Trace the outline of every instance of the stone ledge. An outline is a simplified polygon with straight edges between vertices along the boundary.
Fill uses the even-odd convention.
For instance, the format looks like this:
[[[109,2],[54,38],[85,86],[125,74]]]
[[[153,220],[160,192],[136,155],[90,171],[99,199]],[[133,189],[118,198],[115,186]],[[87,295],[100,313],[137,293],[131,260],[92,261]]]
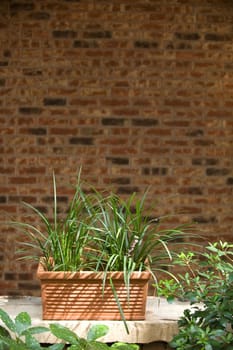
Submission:
[[[129,335],[126,331],[122,321],[81,321],[77,320],[73,321],[54,321],[42,320],[42,312],[41,299],[38,297],[4,297],[0,297],[0,307],[4,310],[13,318],[20,312],[24,311],[28,312],[32,319],[32,326],[47,326],[52,323],[59,323],[69,328],[75,332],[81,337],[85,337],[87,332],[91,325],[96,324],[105,324],[109,326],[109,333],[101,339],[101,341],[110,343],[120,341],[131,343],[144,344],[155,342],[169,342],[178,331],[177,322],[178,319],[189,306],[188,302],[176,302],[169,304],[164,298],[148,297],[146,311],[146,319],[143,321],[128,321]],[[37,336],[37,339],[42,343],[54,343],[58,340],[54,336],[49,333],[42,333]]]

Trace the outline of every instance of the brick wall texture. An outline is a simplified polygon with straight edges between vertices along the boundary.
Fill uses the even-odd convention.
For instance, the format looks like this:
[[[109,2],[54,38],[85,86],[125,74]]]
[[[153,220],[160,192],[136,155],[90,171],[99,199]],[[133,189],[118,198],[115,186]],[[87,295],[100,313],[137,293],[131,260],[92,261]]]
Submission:
[[[139,195],[150,185],[148,200],[156,204],[153,215],[177,214],[176,218],[169,221],[189,222],[194,220],[197,224],[196,229],[206,241],[221,239],[232,240],[233,214],[232,194],[233,186],[233,110],[233,0],[0,0],[0,222],[0,294],[39,294],[39,286],[35,276],[35,264],[15,260],[15,252],[20,235],[7,225],[9,219],[24,219],[27,214],[21,204],[22,199],[49,213],[51,209],[52,187],[52,171],[56,173],[60,206],[65,210],[71,193],[69,184],[73,182],[81,165],[83,178],[100,189],[113,189],[123,197],[135,190]]]

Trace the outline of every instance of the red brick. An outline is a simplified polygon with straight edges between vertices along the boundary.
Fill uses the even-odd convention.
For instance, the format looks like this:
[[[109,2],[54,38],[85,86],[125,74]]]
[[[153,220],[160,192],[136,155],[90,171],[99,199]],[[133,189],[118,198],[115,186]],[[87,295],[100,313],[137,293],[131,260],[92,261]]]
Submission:
[[[133,188],[142,193],[147,187],[151,187],[150,202],[156,198],[161,204],[159,208],[161,215],[185,211],[176,221],[190,221],[198,217],[204,237],[213,240],[221,235],[228,239],[232,238],[232,111],[233,83],[231,15],[227,2],[202,0],[191,1],[157,1],[129,0],[120,2],[114,0],[95,2],[91,0],[73,1],[43,0],[43,2],[17,0],[9,6],[1,6],[5,20],[13,14],[12,21],[3,20],[1,25],[0,70],[0,191],[1,221],[6,221],[7,216],[25,218],[27,212],[17,203],[21,199],[28,199],[44,207],[51,216],[51,206],[44,200],[52,196],[52,171],[56,172],[59,185],[59,196],[68,198],[72,194],[66,184],[75,182],[78,169],[82,165],[84,179],[103,189],[114,188],[126,197]],[[0,238],[3,249],[0,267],[0,283],[5,284],[0,293],[19,294],[38,294],[39,287],[34,281],[24,280],[25,276],[35,276],[36,265],[14,262],[15,244],[18,233],[6,227]],[[4,282],[5,272],[16,276],[18,280]],[[65,212],[67,203],[61,202],[61,211]]]

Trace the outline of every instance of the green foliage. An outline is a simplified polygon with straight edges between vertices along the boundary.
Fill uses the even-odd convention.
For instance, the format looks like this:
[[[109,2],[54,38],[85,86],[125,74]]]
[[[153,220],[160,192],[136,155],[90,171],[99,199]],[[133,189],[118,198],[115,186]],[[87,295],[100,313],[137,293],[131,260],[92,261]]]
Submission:
[[[43,332],[47,332],[49,329],[45,327],[31,327],[31,318],[26,312],[22,312],[18,314],[14,320],[2,309],[0,309],[0,318],[6,327],[1,326],[0,331],[0,349],[3,350],[38,350],[43,349],[39,343],[34,336],[35,335]],[[64,348],[60,346],[55,349],[53,348],[50,349],[56,350],[60,350]],[[13,333],[13,337],[12,338],[11,333]]]
[[[210,243],[204,248],[202,252],[188,252],[186,253],[182,252],[177,254],[173,262],[174,267],[177,265],[181,267],[183,273],[173,273],[170,279],[161,279],[156,286],[158,295],[166,297],[168,301],[172,301],[176,298],[183,300],[189,300],[192,302],[198,302],[203,300],[203,297],[216,292],[221,288],[222,283],[230,278],[229,277],[233,270],[233,244],[225,242],[219,241],[220,242]]]
[[[111,347],[112,349],[117,350],[139,350],[139,346],[135,344],[127,344],[119,342],[118,343],[114,343]]]
[[[125,281],[129,280],[129,276],[132,271],[140,271],[151,269],[166,270],[171,260],[176,246],[180,246],[179,242],[183,242],[184,233],[189,227],[182,226],[169,229],[160,228],[163,218],[151,219],[146,213],[145,203],[147,193],[137,200],[135,192],[125,200],[114,194],[105,195],[94,188],[87,194],[83,189],[80,177],[82,173],[79,173],[73,197],[70,203],[68,211],[65,216],[60,217],[58,211],[56,182],[55,175],[53,175],[53,191],[54,195],[53,218],[47,217],[42,211],[28,203],[23,203],[37,218],[34,224],[23,222],[11,222],[26,235],[27,241],[20,242],[21,247],[19,251],[22,259],[38,260],[43,256],[43,263],[46,270],[61,271],[77,271],[82,270],[105,271],[126,271]],[[172,243],[172,250],[169,248]]]
[[[44,349],[40,344],[34,335],[49,331],[62,342],[48,346],[47,348],[51,350],[62,350],[65,348],[65,344],[69,344],[69,350],[105,350],[110,348],[124,350],[139,350],[139,346],[135,344],[120,343],[115,343],[110,346],[104,343],[97,341],[97,339],[106,335],[109,329],[106,325],[94,325],[89,329],[86,339],[78,337],[75,333],[66,327],[55,323],[50,324],[49,328],[45,327],[32,327],[31,322],[31,318],[28,313],[22,312],[17,315],[14,320],[2,309],[0,309],[0,318],[5,326],[0,326],[0,350],[40,350]]]
[[[110,348],[114,349],[131,350],[139,350],[139,346],[135,344],[131,344],[118,342],[113,344],[110,346],[104,343],[97,341],[97,339],[106,335],[108,331],[108,327],[104,325],[93,325],[89,330],[87,334],[87,339],[80,338],[72,331],[65,327],[61,325],[57,324],[51,324],[50,327],[51,332],[58,338],[72,345],[68,348],[71,350],[106,350]]]
[[[79,175],[76,186],[74,195],[71,201],[67,214],[63,217],[58,217],[57,198],[56,181],[53,175],[54,204],[53,217],[51,221],[42,211],[27,203],[23,204],[34,213],[41,223],[41,227],[38,228],[38,219],[35,225],[23,222],[12,222],[12,224],[23,232],[30,241],[19,242],[22,248],[18,251],[24,259],[38,260],[43,256],[43,262],[46,270],[61,271],[75,271],[83,269],[89,269],[88,262],[85,256],[86,248],[91,240],[89,227],[95,219],[96,210],[94,209],[93,196],[85,194],[82,189]]]
[[[87,194],[83,191],[79,173],[74,195],[72,199],[66,216],[61,218],[58,216],[57,201],[57,193],[55,176],[53,176],[53,183],[54,201],[53,216],[51,220],[37,208],[29,204],[24,203],[41,221],[42,227],[38,227],[38,222],[34,224],[17,222],[13,223],[24,233],[29,240],[21,242],[22,249],[20,250],[21,258],[37,260],[43,257],[42,262],[46,271],[78,271],[82,270],[105,271],[105,276],[103,280],[103,293],[108,272],[119,271],[124,271],[124,280],[129,300],[130,294],[130,277],[132,272],[149,270],[156,281],[156,271],[167,271],[176,250],[182,245],[184,234],[190,227],[182,226],[169,229],[160,228],[162,218],[152,219],[145,212],[146,193],[138,200],[135,193],[125,200],[114,194],[105,195],[92,188],[91,193]],[[110,281],[113,292],[123,321],[127,331],[127,326],[119,299],[112,281]]]
[[[149,270],[156,281],[155,270],[166,271],[171,262],[173,254],[182,241],[187,228],[184,226],[166,229],[160,227],[162,219],[152,219],[145,214],[146,193],[138,200],[134,192],[126,201],[115,194],[105,196],[93,188],[91,193],[87,194],[83,191],[79,173],[75,192],[67,214],[64,218],[58,218],[57,201],[57,193],[55,176],[53,176],[54,206],[53,220],[49,220],[41,211],[29,204],[23,203],[42,221],[43,227],[26,223],[13,222],[30,240],[21,242],[23,249],[19,250],[23,258],[38,260],[41,256],[45,270],[62,271],[78,271],[82,270],[105,271],[103,282],[103,292],[105,287],[107,272],[118,271],[124,271],[124,280],[127,291],[128,299],[130,295],[130,277],[132,272]],[[119,299],[112,281],[110,280],[111,285],[122,319],[128,332],[123,311]],[[35,251],[35,255],[31,255],[31,251]],[[172,250],[169,248],[172,243]]]
[[[184,314],[178,322],[179,329],[179,333],[175,336],[170,344],[171,347],[180,350],[186,350],[190,349],[197,350],[231,350],[233,347],[233,335],[232,331],[233,323],[233,308],[232,304],[233,296],[233,274],[231,274],[229,279],[222,281],[220,290],[211,295],[203,297],[203,304],[202,308],[193,307],[191,310],[185,310]]]
[[[225,242],[210,243],[199,257],[193,253],[179,254],[177,263],[188,270],[183,274],[178,274],[175,279],[161,281],[159,285],[159,291],[160,295],[166,296],[170,302],[176,297],[190,300],[192,305],[191,309],[185,310],[183,315],[178,322],[179,331],[170,344],[171,347],[180,350],[229,350],[233,349],[233,302],[232,304],[233,296],[233,245]],[[200,303],[194,305],[197,301]]]
[[[138,200],[134,192],[125,200],[115,194],[111,194],[103,200],[102,198],[98,201],[99,215],[95,227],[91,227],[94,233],[93,238],[93,249],[96,259],[96,269],[107,271],[125,271],[129,274],[133,271],[142,271],[152,267],[156,269],[165,269],[166,262],[170,263],[176,246],[179,246],[184,237],[184,231],[189,227],[182,226],[169,229],[161,229],[161,219],[152,219],[145,214],[146,210],[145,205],[146,197],[146,193]],[[168,246],[172,244],[172,251]]]

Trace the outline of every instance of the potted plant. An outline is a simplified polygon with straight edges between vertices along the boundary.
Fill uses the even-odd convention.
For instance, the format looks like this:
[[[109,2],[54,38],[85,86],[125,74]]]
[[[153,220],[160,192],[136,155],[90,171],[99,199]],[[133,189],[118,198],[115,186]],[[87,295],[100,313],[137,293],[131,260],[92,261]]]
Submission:
[[[184,227],[165,229],[160,227],[160,220],[151,218],[145,214],[145,205],[146,193],[139,200],[134,193],[125,200],[114,194],[105,195],[93,189],[87,193],[83,190],[79,175],[74,194],[67,213],[64,217],[58,217],[56,182],[53,175],[54,204],[53,213],[53,219],[49,220],[41,211],[29,204],[24,204],[36,214],[42,222],[43,226],[39,227],[35,224],[20,222],[14,223],[30,238],[30,242],[20,242],[23,247],[20,251],[22,258],[29,258],[39,260],[39,265],[37,275],[41,282],[43,313],[43,319],[118,319],[129,320],[145,318],[145,311],[148,283],[151,278],[156,279],[155,270],[166,271],[171,261],[173,253],[182,240],[184,233]],[[172,243],[172,251],[168,247]],[[35,250],[35,254],[30,253]]]

